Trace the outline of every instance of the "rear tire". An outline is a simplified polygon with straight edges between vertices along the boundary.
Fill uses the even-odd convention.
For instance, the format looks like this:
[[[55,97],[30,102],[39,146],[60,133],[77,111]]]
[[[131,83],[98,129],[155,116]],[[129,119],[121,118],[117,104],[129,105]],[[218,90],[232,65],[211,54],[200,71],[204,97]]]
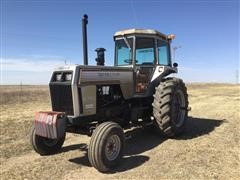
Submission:
[[[51,139],[40,136],[35,134],[35,129],[34,124],[31,129],[30,136],[30,143],[35,151],[39,154],[42,155],[49,155],[58,153],[60,151],[65,139],[65,133],[64,136],[58,139]]]
[[[184,131],[185,122],[187,118],[188,114],[188,100],[187,89],[185,85],[181,79],[175,78],[168,78],[161,82],[157,88],[156,89],[154,96],[154,100],[152,104],[153,106],[153,114],[155,119],[155,123],[158,130],[164,135],[168,137],[172,137],[179,134]]]
[[[123,130],[117,123],[111,122],[105,122],[101,124],[95,129],[95,130],[90,141],[89,147],[88,150],[88,157],[91,164],[96,169],[101,172],[106,172],[115,167],[119,162],[122,158],[124,146],[125,139]]]

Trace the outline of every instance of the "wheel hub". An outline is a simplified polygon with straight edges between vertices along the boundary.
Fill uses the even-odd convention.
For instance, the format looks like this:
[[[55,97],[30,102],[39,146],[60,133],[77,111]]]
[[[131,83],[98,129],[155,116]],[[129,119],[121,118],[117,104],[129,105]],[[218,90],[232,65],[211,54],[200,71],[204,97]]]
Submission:
[[[186,110],[185,103],[186,105],[185,100],[185,98],[183,92],[180,90],[178,90],[175,95],[174,101],[173,106],[174,104],[174,113],[175,115],[174,120],[175,124],[177,127],[181,127],[185,119]]]
[[[113,135],[109,137],[106,144],[105,150],[105,154],[107,158],[107,159],[111,161],[116,159],[118,157],[120,150],[121,146],[121,142],[120,139],[117,135]]]

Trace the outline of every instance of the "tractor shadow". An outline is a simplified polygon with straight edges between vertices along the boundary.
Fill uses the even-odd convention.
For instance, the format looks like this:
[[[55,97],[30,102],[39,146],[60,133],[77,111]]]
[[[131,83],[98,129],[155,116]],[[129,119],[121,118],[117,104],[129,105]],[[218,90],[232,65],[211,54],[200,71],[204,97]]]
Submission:
[[[185,140],[191,139],[208,134],[213,131],[214,131],[215,128],[220,126],[222,123],[226,123],[228,121],[224,119],[221,120],[213,119],[200,118],[192,117],[188,117],[188,120],[187,120],[184,132],[179,136],[174,139]]]
[[[127,171],[135,168],[142,165],[150,159],[148,156],[141,154],[158,146],[162,143],[167,139],[155,132],[153,128],[146,128],[144,129],[138,128],[130,131],[128,133],[130,137],[126,141],[124,153],[124,156],[120,165],[113,170],[109,172],[110,174]],[[225,120],[206,119],[202,118],[189,117],[186,123],[185,131],[181,135],[173,139],[178,140],[189,140],[203,135],[208,134],[213,131],[217,127],[221,125]],[[71,145],[63,148],[64,152],[77,149],[83,151],[84,155],[80,157],[69,159],[69,161],[78,164],[85,166],[92,167],[88,159],[87,152],[87,144],[79,144],[77,145]]]

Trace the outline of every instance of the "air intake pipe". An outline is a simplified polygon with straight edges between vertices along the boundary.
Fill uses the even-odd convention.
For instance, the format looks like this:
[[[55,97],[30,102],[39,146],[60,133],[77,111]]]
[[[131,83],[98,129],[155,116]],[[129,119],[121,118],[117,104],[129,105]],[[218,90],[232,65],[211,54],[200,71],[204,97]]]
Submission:
[[[95,59],[97,63],[97,65],[101,65],[104,66],[105,62],[104,51],[106,50],[103,48],[98,48],[95,50],[97,53],[97,58]]]
[[[83,45],[83,55],[84,65],[88,65],[88,55],[87,40],[87,31],[88,17],[85,13],[82,19],[82,29]]]

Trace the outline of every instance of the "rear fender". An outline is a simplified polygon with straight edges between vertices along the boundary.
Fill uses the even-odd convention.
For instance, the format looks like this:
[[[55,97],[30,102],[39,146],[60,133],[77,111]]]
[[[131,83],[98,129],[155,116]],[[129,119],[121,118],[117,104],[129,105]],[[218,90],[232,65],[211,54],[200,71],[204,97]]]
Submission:
[[[159,85],[163,78],[164,78],[169,75],[173,73],[177,73],[177,69],[175,68],[170,67],[166,66],[158,66],[155,70],[155,71],[152,78],[148,88],[145,94],[145,96],[151,96],[153,95],[155,91],[155,87],[157,87]]]

